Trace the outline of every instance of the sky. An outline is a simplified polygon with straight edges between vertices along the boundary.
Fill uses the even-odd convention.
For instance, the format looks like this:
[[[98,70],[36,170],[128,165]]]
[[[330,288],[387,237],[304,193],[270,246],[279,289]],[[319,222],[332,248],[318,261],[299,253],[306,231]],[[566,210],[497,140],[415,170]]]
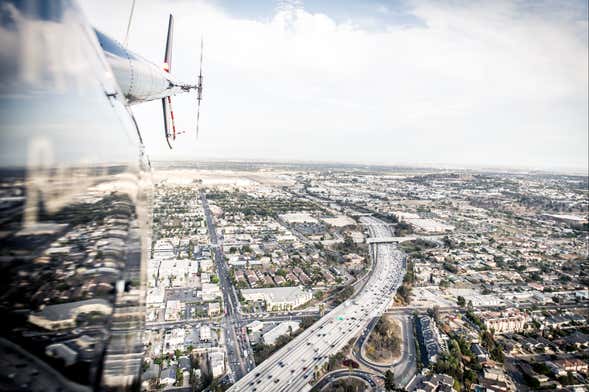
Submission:
[[[365,163],[374,164],[552,169],[586,169],[588,165],[588,9],[586,1],[359,1],[249,1],[227,0],[194,1],[182,0],[167,1],[137,0],[128,41],[129,48],[155,63],[162,62],[169,12],[175,15],[172,73],[182,80],[195,81],[198,70],[200,38],[204,37],[204,87],[199,140],[191,133],[178,140],[170,152],[164,140],[160,101],[132,106],[151,159],[234,159]],[[123,42],[132,1],[82,1],[80,5],[93,26]],[[195,95],[173,97],[177,129],[193,131],[195,124]]]

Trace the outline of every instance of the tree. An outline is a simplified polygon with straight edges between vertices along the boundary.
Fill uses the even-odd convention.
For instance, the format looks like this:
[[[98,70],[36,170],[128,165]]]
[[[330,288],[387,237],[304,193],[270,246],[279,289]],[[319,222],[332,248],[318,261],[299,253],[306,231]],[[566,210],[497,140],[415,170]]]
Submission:
[[[348,249],[353,249],[355,244],[351,236],[347,235],[346,235],[344,239],[344,243],[343,243],[345,248]]]
[[[394,374],[391,370],[387,370],[384,375],[385,377],[384,386],[385,384],[385,389],[388,391],[394,391],[395,389]]]
[[[460,307],[464,307],[466,303],[465,298],[462,296],[458,296],[457,299],[457,303]]]
[[[427,311],[428,315],[433,318],[435,322],[438,322],[439,320],[439,307],[440,306],[436,305],[432,308],[429,308]]]

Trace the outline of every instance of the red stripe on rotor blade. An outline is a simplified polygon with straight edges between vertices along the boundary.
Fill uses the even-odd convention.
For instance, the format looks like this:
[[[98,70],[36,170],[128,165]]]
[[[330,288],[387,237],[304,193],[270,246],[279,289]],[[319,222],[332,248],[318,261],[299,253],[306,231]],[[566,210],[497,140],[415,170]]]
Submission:
[[[173,140],[177,139],[176,138],[176,131],[174,118],[173,111],[171,103],[171,97],[169,96],[167,96],[170,109],[170,114],[172,126],[173,134]]]

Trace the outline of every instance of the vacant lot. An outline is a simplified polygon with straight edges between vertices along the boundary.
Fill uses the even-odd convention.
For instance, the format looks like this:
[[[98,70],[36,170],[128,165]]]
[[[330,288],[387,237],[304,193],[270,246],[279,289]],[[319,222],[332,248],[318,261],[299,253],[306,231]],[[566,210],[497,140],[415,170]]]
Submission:
[[[374,328],[365,345],[365,355],[369,360],[380,363],[389,363],[399,356],[402,341],[401,334],[401,329],[398,321],[391,316],[383,316],[377,323]]]

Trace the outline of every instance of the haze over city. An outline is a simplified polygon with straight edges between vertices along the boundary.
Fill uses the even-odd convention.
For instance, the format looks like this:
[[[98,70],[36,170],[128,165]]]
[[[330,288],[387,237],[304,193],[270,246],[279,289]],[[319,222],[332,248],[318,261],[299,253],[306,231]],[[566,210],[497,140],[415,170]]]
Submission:
[[[138,1],[129,34],[129,47],[154,62],[161,61],[168,12],[176,15],[173,72],[183,80],[196,79],[200,40],[204,36],[204,67],[207,89],[198,142],[185,139],[172,153],[160,141],[162,123],[158,102],[133,108],[153,159],[250,159],[347,162],[416,165],[487,166],[548,169],[586,169],[588,150],[587,2],[580,1],[556,2],[440,2],[418,1],[384,2],[296,2],[180,1],[174,2]],[[122,41],[125,34],[131,2],[111,1],[101,2],[84,1],[81,6],[96,27]],[[194,129],[194,98],[181,96],[173,100],[178,129]]]

